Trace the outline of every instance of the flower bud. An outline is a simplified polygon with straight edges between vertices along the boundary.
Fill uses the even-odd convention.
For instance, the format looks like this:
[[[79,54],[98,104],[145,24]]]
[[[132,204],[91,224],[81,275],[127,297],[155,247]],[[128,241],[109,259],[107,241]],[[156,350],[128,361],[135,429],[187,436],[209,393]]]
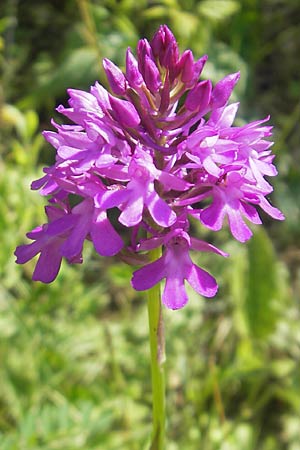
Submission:
[[[193,70],[193,75],[192,79],[188,82],[186,83],[186,87],[191,88],[197,83],[204,66],[208,58],[207,55],[204,55],[198,60],[194,63]]]
[[[181,79],[183,83],[187,83],[193,79],[194,71],[194,61],[193,54],[191,50],[187,50],[185,51],[184,51],[179,61],[178,66],[178,70],[180,74],[181,72]]]
[[[154,35],[150,43],[153,53],[153,54],[155,58],[159,58],[162,52],[165,47],[165,35],[163,26],[161,25],[158,30]]]
[[[156,65],[152,59],[147,56],[145,58],[145,81],[148,88],[151,92],[156,93],[161,85],[161,79],[159,71]]]
[[[109,97],[110,103],[112,109],[115,114],[115,119],[120,122],[123,126],[128,127],[136,127],[140,122],[140,118],[134,106],[129,101],[119,99],[110,95]]]
[[[178,68],[178,62],[179,52],[177,43],[176,42],[170,42],[170,43],[165,52],[164,57],[162,61],[162,65],[168,68],[169,72],[170,82],[172,83],[175,79],[179,73]]]
[[[236,72],[238,73],[231,74],[225,77],[216,84],[212,92],[211,101],[211,106],[213,109],[221,107],[225,105],[230,97],[233,90],[240,77],[240,72]]]
[[[144,82],[144,80],[139,70],[137,61],[131,52],[130,48],[127,49],[126,58],[126,77],[131,87],[136,88],[140,88]]]
[[[113,92],[118,95],[122,95],[125,93],[126,89],[126,79],[124,75],[120,69],[111,61],[108,59],[104,59],[103,61],[103,65],[108,81]]]
[[[154,54],[155,58],[158,58],[161,64],[166,67],[170,67],[176,59],[177,62],[179,52],[177,43],[175,38],[173,34],[170,30],[166,25],[162,25],[159,29],[155,34],[150,44]]]
[[[137,47],[138,61],[138,68],[144,78],[145,74],[145,62],[146,56],[147,56],[154,61],[154,58],[153,53],[151,47],[149,43],[146,39],[141,39],[143,40],[140,40]]]
[[[210,80],[206,80],[197,84],[188,94],[185,103],[186,108],[191,111],[195,111],[204,110],[210,102],[212,86]]]

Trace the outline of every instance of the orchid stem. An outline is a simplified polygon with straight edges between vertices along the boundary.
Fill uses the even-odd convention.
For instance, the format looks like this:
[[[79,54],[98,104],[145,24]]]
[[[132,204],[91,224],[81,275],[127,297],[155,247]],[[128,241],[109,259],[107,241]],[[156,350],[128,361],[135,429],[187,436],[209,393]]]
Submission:
[[[148,309],[149,331],[151,358],[152,397],[153,399],[153,429],[152,440],[150,450],[164,450],[165,446],[165,376],[164,372],[165,354],[165,350],[164,329],[161,304],[160,285],[159,283],[148,291]],[[158,259],[161,255],[161,249],[160,248],[150,251],[150,257],[151,261]]]

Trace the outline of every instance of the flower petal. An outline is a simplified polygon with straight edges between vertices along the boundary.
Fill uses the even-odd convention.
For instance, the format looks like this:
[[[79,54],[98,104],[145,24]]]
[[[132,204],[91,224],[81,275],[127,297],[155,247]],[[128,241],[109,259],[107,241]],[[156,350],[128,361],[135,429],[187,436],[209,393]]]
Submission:
[[[123,245],[123,240],[115,230],[108,219],[105,212],[101,212],[94,217],[94,220],[91,226],[90,234],[95,248],[98,253],[103,256],[112,256],[118,253],[122,249]]]
[[[241,202],[240,205],[240,209],[245,216],[248,220],[255,224],[261,224],[262,222],[255,207],[251,205],[244,202]]]
[[[61,252],[63,256],[70,260],[81,254],[83,246],[84,241],[89,233],[91,222],[91,214],[87,214],[80,216],[78,214],[78,219],[77,223],[68,237],[61,247]]]
[[[50,244],[44,247],[42,250],[34,271],[32,278],[35,281],[40,281],[44,283],[51,283],[56,278],[59,271],[62,259],[62,256],[59,250],[61,242],[59,241],[55,241]]]
[[[43,241],[40,240],[26,245],[21,245],[16,248],[15,253],[14,253],[17,258],[16,261],[17,264],[23,264],[27,262],[35,256],[40,252],[43,245]]]
[[[228,205],[227,209],[229,226],[232,234],[238,241],[243,242],[247,241],[252,235],[253,234],[249,227],[246,225],[243,219],[239,210],[232,208],[231,209]]]
[[[209,228],[215,230],[213,231],[217,231],[222,228],[223,222],[226,212],[225,206],[224,204],[219,197],[215,197],[212,204],[205,209],[200,213],[200,219],[203,224]]]
[[[213,277],[207,272],[194,264],[193,264],[190,269],[189,273],[187,275],[187,280],[193,289],[201,295],[208,297],[213,297],[217,293],[218,287],[215,278]]]
[[[184,279],[180,277],[173,276],[175,277],[169,275],[166,280],[165,287],[162,296],[162,301],[164,305],[170,309],[176,310],[181,308],[185,306],[188,300],[188,297],[185,288],[184,283]]]
[[[146,204],[152,217],[157,224],[163,227],[167,227],[172,225],[176,220],[177,217],[174,211],[169,207],[165,201],[161,199],[154,190],[147,198]]]
[[[265,197],[261,197],[260,200],[259,206],[268,214],[273,218],[279,220],[284,220],[285,218],[284,214],[277,208],[272,206],[267,200]]]
[[[157,260],[141,268],[134,272],[131,282],[133,288],[139,291],[148,290],[160,281],[166,276],[165,271],[165,257],[163,256]]]
[[[144,200],[142,196],[140,195],[137,196],[135,192],[128,202],[125,208],[119,217],[119,222],[128,227],[136,225],[141,222],[144,204]]]
[[[191,247],[192,249],[204,252],[212,252],[218,254],[222,256],[227,257],[230,255],[211,244],[207,242],[200,240],[196,238],[191,237]]]

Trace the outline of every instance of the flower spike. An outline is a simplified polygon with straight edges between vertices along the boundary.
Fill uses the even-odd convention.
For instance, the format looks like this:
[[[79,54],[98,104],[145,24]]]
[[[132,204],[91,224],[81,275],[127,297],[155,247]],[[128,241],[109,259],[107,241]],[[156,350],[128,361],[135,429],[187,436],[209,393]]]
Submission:
[[[56,279],[63,258],[70,264],[81,263],[84,241],[91,241],[97,253],[103,256],[118,255],[123,261],[144,264],[133,273],[132,286],[137,290],[147,290],[164,279],[163,302],[167,308],[180,309],[189,301],[185,282],[201,295],[209,298],[215,296],[218,288],[215,278],[193,262],[191,256],[193,251],[214,253],[224,257],[229,256],[213,245],[196,237],[190,229],[190,219],[197,219],[199,232],[203,227],[216,232],[228,224],[232,236],[242,243],[253,235],[249,224],[261,224],[259,208],[276,220],[283,220],[285,216],[266,199],[273,190],[269,177],[277,175],[270,139],[272,128],[264,123],[270,118],[252,122],[240,127],[233,126],[239,103],[229,103],[231,94],[240,77],[240,73],[229,74],[213,86],[211,80],[199,79],[207,59],[206,54],[196,61],[191,50],[186,50],[181,55],[174,35],[166,25],[161,25],[150,42],[145,39],[138,41],[136,58],[131,50],[127,49],[125,74],[110,60],[104,59],[103,64],[111,92],[96,82],[89,92],[73,89],[68,89],[69,99],[67,108],[61,105],[56,110],[72,121],[74,125],[59,125],[53,121],[54,131],[44,131],[43,136],[56,150],[56,159],[53,165],[44,169],[44,176],[32,183],[32,188],[49,197],[49,204],[46,208],[47,223],[26,234],[33,241],[16,249],[17,263],[22,264],[39,255],[32,279],[48,283]],[[147,252],[161,246],[164,253],[153,261],[147,261]],[[127,232],[132,235],[125,240],[131,244],[126,247],[121,237]],[[71,207],[74,194],[78,200],[78,205]],[[117,220],[120,235],[114,227]],[[118,217],[113,224],[111,216]],[[117,214],[109,214],[112,208]]]

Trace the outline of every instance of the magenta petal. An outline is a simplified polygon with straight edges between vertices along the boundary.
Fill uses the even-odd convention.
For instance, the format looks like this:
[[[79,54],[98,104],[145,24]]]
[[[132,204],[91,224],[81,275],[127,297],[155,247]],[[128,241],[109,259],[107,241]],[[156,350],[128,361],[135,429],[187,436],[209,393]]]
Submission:
[[[94,96],[91,94],[81,90],[68,88],[67,91],[70,97],[69,102],[70,106],[74,108],[80,109],[89,110],[93,111],[97,106],[96,100]]]
[[[205,80],[197,84],[188,94],[185,103],[186,108],[191,111],[204,110],[207,106],[210,100],[211,93],[212,89],[212,85],[210,80]]]
[[[128,101],[119,99],[115,97],[111,96],[109,97],[110,101],[111,107],[115,113],[116,117],[116,120],[120,121],[120,123],[126,127],[136,127],[140,122],[140,118],[138,113],[133,104]]]
[[[180,277],[172,276],[168,275],[165,286],[162,296],[162,301],[164,305],[170,309],[176,310],[181,308],[185,306],[188,300],[188,297],[185,288],[184,283],[184,279]]]
[[[279,173],[278,172],[276,168],[271,162],[273,158],[273,156],[272,155],[270,162],[266,162],[261,160],[256,160],[256,164],[261,173],[265,173],[263,174],[270,176],[275,176]],[[269,145],[269,142],[268,143]]]
[[[137,196],[133,195],[128,202],[125,208],[119,217],[119,221],[124,225],[130,227],[136,225],[141,222],[142,218],[144,204],[144,200],[142,196]]]
[[[75,214],[67,214],[63,216],[58,218],[47,224],[45,233],[49,236],[53,237],[64,233],[75,226],[75,225],[78,221],[79,216]],[[51,211],[52,218],[55,212],[56,211]],[[56,209],[60,212],[61,212],[58,208],[54,208]],[[50,209],[47,210],[50,211]]]
[[[228,206],[227,210],[228,214],[228,218],[230,229],[232,234],[238,241],[243,242],[247,241],[252,236],[252,232],[248,226],[247,226],[242,218],[240,211],[232,208],[230,208]]]
[[[178,68],[181,73],[181,79],[183,83],[187,83],[191,81],[193,79],[194,73],[194,60],[193,53],[189,50],[185,50],[182,54],[180,60],[178,64]]]
[[[234,103],[225,107],[219,108],[213,111],[209,120],[209,123],[218,128],[230,128],[235,118],[239,105],[239,103]]]
[[[138,68],[138,63],[137,61],[131,52],[130,48],[127,49],[126,58],[126,77],[128,81],[133,87],[140,88],[144,82],[143,78]]]
[[[95,248],[98,253],[103,256],[112,256],[118,253],[122,249],[123,245],[123,241],[111,224],[106,216],[106,212],[102,212],[97,215],[91,226],[90,234]]]
[[[240,203],[240,208],[242,212],[248,220],[255,224],[261,224],[262,222],[259,216],[257,211],[254,206],[248,204],[243,202]]]
[[[160,74],[158,69],[156,65],[152,59],[147,56],[145,58],[145,76],[144,74],[146,84],[149,90],[153,92],[153,93],[157,92],[162,83],[161,82]]]
[[[191,247],[192,249],[204,252],[212,252],[220,255],[224,257],[228,257],[230,255],[211,244],[207,242],[200,240],[196,238],[191,237]]]
[[[180,178],[174,175],[167,172],[161,172],[158,179],[164,186],[165,190],[169,190],[173,189],[176,190],[183,191],[193,186],[191,184]]]
[[[60,245],[60,241],[56,241],[44,247],[41,253],[35,268],[32,278],[35,281],[40,281],[44,283],[51,283],[56,278],[59,271],[62,259],[62,255],[60,253],[59,249]]]
[[[215,163],[210,155],[203,159],[203,166],[208,173],[216,177],[217,178],[221,175],[222,171]]]
[[[176,220],[176,215],[174,211],[169,207],[165,201],[161,199],[154,190],[149,196],[146,204],[152,217],[157,224],[161,226],[166,227],[171,226]]]
[[[258,167],[259,160],[254,160],[251,158],[249,158],[249,165],[253,175],[257,182],[258,187],[259,187],[261,192],[265,194],[271,193],[273,189],[271,185],[264,179],[262,174]]]
[[[218,82],[215,86],[212,92],[211,102],[211,106],[214,108],[218,108],[224,106],[227,102],[230,97],[234,87],[238,81],[240,77],[240,73],[239,72],[232,74],[228,75]]]
[[[151,288],[165,277],[165,257],[163,256],[155,261],[141,268],[134,272],[132,278],[131,283],[134,289],[140,291],[147,290]]]
[[[221,229],[223,224],[224,217],[226,212],[225,207],[222,201],[217,197],[215,197],[212,204],[205,209],[200,213],[200,219],[203,224],[209,228],[215,231],[217,231]]]
[[[70,260],[79,255],[82,251],[84,241],[87,236],[89,232],[91,219],[91,214],[87,214],[78,217],[78,221],[76,225],[73,229],[68,238],[63,244],[61,248],[61,252],[63,256]]]
[[[30,244],[18,246],[15,251],[15,256],[17,257],[16,262],[18,264],[23,264],[27,262],[40,252],[44,242],[39,240]]]
[[[162,245],[164,241],[165,237],[163,236],[159,237],[155,237],[143,240],[142,240],[138,246],[138,250],[144,251],[145,250],[150,250],[158,247]]]
[[[218,288],[216,281],[209,273],[194,264],[191,267],[189,272],[187,276],[187,280],[193,289],[201,295],[207,297],[211,297],[215,296],[216,292],[217,292]]]
[[[42,177],[38,179],[33,181],[31,184],[31,189],[33,190],[37,190],[39,189],[46,184],[49,178],[49,175],[47,174]]]
[[[109,98],[109,94],[107,90],[98,82],[96,82],[94,86],[92,86],[90,90],[91,94],[95,97],[102,110],[106,110],[110,107]]]
[[[284,214],[278,209],[274,207],[269,203],[265,197],[261,197],[260,199],[260,203],[259,204],[262,209],[273,218],[279,220],[284,220],[285,218]]]
[[[130,194],[129,190],[123,189],[111,189],[104,192],[100,192],[96,195],[94,199],[95,203],[95,206],[102,209],[108,209],[112,208],[116,206],[120,207],[122,203],[123,203],[128,200]]]
[[[45,236],[45,225],[41,225],[43,226],[39,226],[27,233],[26,234],[27,237],[33,240],[37,240]]]
[[[76,148],[65,145],[63,145],[58,148],[57,153],[61,158],[66,160],[68,159],[72,160],[73,159],[77,160],[83,158],[84,154],[87,151],[84,149]]]
[[[103,66],[109,83],[111,88],[115,94],[119,95],[123,95],[125,93],[126,89],[126,81],[125,77],[120,69],[113,62],[106,58],[103,61]]]

